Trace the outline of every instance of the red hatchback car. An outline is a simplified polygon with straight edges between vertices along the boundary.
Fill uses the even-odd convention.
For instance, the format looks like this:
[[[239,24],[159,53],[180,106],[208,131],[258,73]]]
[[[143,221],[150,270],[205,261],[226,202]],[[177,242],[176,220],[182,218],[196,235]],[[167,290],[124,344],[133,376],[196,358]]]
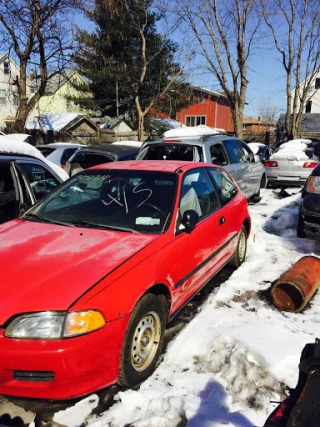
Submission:
[[[0,306],[1,327],[0,340],[0,394],[35,398],[68,399],[87,394],[117,382],[122,385],[132,386],[141,382],[152,372],[161,352],[166,325],[181,308],[223,267],[230,262],[237,268],[245,259],[250,222],[246,198],[228,173],[221,168],[202,163],[182,162],[129,161],[102,165],[84,171],[58,187],[21,217],[0,226],[1,301]]]

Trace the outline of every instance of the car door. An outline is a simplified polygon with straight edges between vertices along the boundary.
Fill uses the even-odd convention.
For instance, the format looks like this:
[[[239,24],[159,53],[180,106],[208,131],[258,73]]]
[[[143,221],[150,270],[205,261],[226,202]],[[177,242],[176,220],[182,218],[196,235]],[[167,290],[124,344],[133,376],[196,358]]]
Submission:
[[[245,153],[242,146],[240,140],[236,139],[227,139],[222,141],[225,148],[229,158],[230,164],[224,168],[230,173],[231,173],[243,192],[247,194],[248,183],[244,178],[244,173],[247,167],[247,165],[244,159]]]
[[[244,153],[242,159],[240,159],[246,166],[243,172],[243,179],[247,184],[246,192],[247,197],[255,194],[259,191],[261,180],[262,175],[262,171],[264,167],[260,161],[255,161],[254,156],[252,152],[248,146],[242,141],[240,141],[242,145],[243,151]]]
[[[172,266],[172,277],[179,278],[174,286],[175,298],[175,306],[173,310],[189,298],[205,283],[209,280],[211,276],[223,266],[232,254],[230,247],[230,224],[226,219],[224,209],[221,205],[218,194],[208,174],[204,168],[198,168],[184,174],[182,182],[179,210],[179,217],[177,221],[176,235],[176,240],[175,244],[180,256]],[[194,230],[190,233],[183,232],[183,226],[181,220],[185,211],[190,209],[196,210],[199,215],[199,221]]]
[[[26,210],[31,207],[35,200],[31,189],[23,172],[16,162],[8,160],[8,161],[0,161],[0,223],[3,223],[17,217]]]

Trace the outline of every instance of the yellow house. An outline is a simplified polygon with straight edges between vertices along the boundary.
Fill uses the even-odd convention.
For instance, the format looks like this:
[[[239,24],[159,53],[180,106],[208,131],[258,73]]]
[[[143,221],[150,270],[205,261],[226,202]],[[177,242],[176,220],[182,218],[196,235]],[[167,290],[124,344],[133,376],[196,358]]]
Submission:
[[[92,93],[90,91],[89,86],[76,70],[66,70],[66,71],[52,76],[49,80],[47,84],[45,95],[41,97],[39,101],[30,115],[29,118],[49,113],[76,113],[87,114],[90,112],[86,100],[93,97]],[[30,74],[29,78],[33,84],[33,89],[31,85],[31,92],[34,91],[37,84],[37,78],[35,74]],[[84,102],[80,102],[82,98]]]

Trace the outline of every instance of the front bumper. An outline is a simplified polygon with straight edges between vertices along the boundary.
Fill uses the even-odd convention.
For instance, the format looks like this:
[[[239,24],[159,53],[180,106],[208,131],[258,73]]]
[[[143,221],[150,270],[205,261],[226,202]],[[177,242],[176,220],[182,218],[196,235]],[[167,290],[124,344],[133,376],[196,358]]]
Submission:
[[[117,381],[121,348],[128,317],[129,316],[107,323],[102,329],[83,336],[58,340],[29,340],[8,338],[4,336],[4,330],[0,329],[0,394],[19,397],[51,399],[70,399],[91,393],[112,384]]]
[[[320,241],[320,213],[319,213],[312,211],[307,210],[303,208],[300,208],[299,214],[302,228],[301,230],[305,235],[305,237],[311,239]]]

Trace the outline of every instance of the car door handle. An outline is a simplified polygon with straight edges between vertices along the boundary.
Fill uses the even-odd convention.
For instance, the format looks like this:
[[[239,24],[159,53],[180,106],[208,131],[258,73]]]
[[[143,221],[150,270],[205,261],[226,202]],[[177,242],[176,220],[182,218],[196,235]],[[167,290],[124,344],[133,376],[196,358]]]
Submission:
[[[219,224],[222,225],[225,223],[225,217],[221,217],[219,220]]]

